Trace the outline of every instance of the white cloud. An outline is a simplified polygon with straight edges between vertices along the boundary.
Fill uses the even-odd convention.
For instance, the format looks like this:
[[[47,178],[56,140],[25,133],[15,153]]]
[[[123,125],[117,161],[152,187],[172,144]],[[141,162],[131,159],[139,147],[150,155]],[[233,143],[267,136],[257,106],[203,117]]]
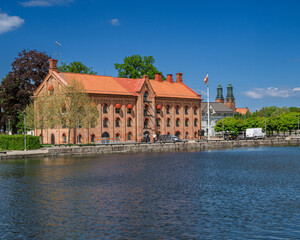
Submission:
[[[249,91],[244,92],[244,94],[250,98],[256,99],[260,99],[266,97],[274,97],[287,98],[291,97],[300,96],[300,87],[298,88],[288,89],[290,88],[283,88],[270,87],[266,88],[255,88]]]
[[[111,25],[115,26],[119,26],[120,24],[119,19],[115,18],[113,20],[112,18],[110,22],[111,24]]]
[[[73,2],[75,0],[31,0],[27,1],[19,2],[23,7],[47,7],[57,5],[65,5]]]
[[[0,11],[0,34],[17,29],[19,27],[24,23],[24,19],[21,18],[17,16],[10,16],[5,13],[1,13]]]

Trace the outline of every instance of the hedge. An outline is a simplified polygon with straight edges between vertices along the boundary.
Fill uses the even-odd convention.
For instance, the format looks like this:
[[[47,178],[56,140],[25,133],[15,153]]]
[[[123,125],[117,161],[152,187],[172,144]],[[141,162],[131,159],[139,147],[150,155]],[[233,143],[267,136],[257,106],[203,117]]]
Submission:
[[[5,150],[24,150],[24,135],[0,135],[0,149]],[[27,150],[33,149],[37,149],[41,148],[41,146],[40,141],[38,136],[34,136],[28,135],[26,137],[26,144]]]

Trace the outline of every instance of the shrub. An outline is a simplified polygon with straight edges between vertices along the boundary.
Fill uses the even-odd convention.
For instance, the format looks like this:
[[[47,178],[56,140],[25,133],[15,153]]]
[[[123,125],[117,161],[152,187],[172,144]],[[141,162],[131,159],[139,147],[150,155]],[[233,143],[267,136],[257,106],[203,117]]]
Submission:
[[[3,150],[24,150],[24,135],[0,135],[0,148]],[[30,135],[26,136],[26,144],[27,150],[34,149],[39,149],[41,146],[40,141],[38,136],[33,136]]]

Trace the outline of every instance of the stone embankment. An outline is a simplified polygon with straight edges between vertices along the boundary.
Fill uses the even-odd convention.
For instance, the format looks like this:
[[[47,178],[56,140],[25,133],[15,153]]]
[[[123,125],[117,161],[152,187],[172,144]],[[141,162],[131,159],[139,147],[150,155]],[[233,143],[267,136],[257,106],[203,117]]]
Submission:
[[[224,141],[224,140],[199,141],[194,141],[174,143],[125,143],[90,146],[73,146],[63,147],[65,146],[47,148],[38,150],[22,151],[16,151],[0,152],[0,160],[47,157],[52,157],[74,155],[92,155],[116,153],[125,153],[148,152],[156,152],[179,151],[198,151],[219,149],[248,147],[293,146],[300,146],[300,138],[288,138],[284,139],[277,139],[255,140]]]

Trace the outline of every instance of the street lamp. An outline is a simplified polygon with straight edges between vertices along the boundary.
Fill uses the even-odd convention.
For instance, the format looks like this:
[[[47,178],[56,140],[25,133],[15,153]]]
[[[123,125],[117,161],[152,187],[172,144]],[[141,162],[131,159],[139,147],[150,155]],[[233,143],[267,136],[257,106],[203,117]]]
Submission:
[[[23,112],[24,116],[24,150],[27,151],[26,144],[26,115],[25,111]]]

